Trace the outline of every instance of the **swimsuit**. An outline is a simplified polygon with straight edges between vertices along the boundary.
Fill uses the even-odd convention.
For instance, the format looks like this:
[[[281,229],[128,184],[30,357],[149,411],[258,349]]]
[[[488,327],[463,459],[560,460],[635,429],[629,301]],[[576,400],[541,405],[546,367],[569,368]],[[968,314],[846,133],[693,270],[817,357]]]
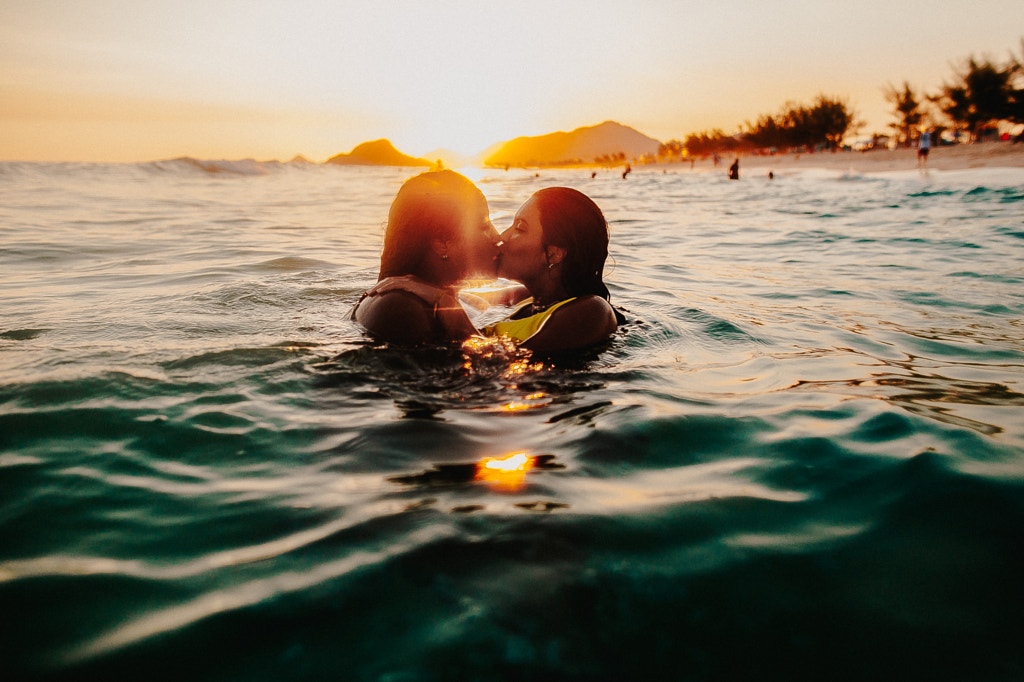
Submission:
[[[516,315],[525,309],[533,303],[533,298],[527,298],[507,318],[484,328],[484,334],[491,336],[506,336],[517,342],[523,342],[537,332],[554,311],[563,305],[576,299],[572,298],[558,302],[540,313],[519,319],[514,319]]]

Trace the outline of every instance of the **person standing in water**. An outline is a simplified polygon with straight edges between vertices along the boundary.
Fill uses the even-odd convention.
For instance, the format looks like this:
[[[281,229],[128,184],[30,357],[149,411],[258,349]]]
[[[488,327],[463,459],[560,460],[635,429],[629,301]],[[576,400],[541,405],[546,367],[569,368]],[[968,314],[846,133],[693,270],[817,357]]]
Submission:
[[[739,180],[739,161],[738,156],[729,168],[729,172],[728,177],[732,180]]]

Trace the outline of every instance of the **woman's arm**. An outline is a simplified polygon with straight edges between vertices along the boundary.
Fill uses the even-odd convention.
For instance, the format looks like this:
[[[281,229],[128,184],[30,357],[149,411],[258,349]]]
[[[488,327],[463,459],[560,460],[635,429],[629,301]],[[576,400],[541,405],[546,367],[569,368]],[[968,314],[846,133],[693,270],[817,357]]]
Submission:
[[[538,331],[519,345],[532,350],[543,352],[551,352],[584,348],[604,340],[617,330],[617,325],[615,312],[609,302],[598,296],[585,296],[569,302],[555,310]]]
[[[487,300],[489,304],[494,305],[511,306],[517,304],[522,301],[531,296],[529,290],[522,284],[516,282],[500,289],[494,289],[480,295]]]

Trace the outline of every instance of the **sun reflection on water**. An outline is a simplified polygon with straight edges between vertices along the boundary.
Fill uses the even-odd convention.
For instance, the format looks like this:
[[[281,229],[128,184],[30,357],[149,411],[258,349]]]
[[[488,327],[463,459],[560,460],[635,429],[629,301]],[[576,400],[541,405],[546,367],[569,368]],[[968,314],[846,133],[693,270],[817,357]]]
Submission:
[[[499,488],[507,490],[517,490],[524,485],[527,472],[534,467],[536,459],[523,452],[516,452],[502,457],[484,458],[477,464],[475,479],[494,485]]]
[[[544,362],[531,362],[531,356],[530,351],[518,347],[514,341],[505,337],[472,336],[464,341],[461,347],[463,354],[463,368],[468,371],[473,371],[479,364],[489,364],[489,361],[499,361],[507,363],[501,374],[504,379],[515,379],[528,374],[540,372],[544,369]]]
[[[537,392],[524,397],[522,400],[507,403],[501,406],[501,411],[506,412],[517,412],[549,406],[550,402],[548,394],[541,392]]]

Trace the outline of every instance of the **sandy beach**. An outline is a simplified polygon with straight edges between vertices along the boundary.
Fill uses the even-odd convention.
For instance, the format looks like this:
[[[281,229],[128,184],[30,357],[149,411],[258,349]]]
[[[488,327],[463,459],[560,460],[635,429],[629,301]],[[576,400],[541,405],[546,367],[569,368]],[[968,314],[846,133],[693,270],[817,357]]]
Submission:
[[[917,166],[917,149],[902,148],[894,150],[882,150],[793,154],[780,154],[772,156],[740,155],[740,177],[746,174],[774,172],[778,173],[796,169],[822,168],[856,172],[860,173],[915,170]],[[946,146],[931,149],[926,168],[933,170],[959,170],[984,167],[1024,167],[1024,145],[1001,141],[973,144]],[[695,162],[694,170],[710,170],[714,168],[712,160]],[[735,156],[723,155],[718,168],[725,172]],[[686,163],[672,165],[690,165]]]

